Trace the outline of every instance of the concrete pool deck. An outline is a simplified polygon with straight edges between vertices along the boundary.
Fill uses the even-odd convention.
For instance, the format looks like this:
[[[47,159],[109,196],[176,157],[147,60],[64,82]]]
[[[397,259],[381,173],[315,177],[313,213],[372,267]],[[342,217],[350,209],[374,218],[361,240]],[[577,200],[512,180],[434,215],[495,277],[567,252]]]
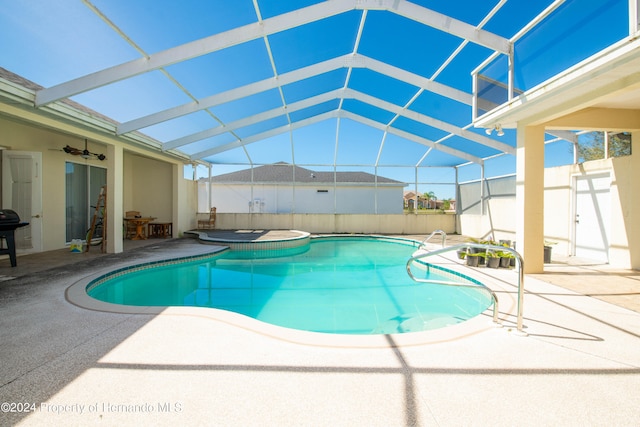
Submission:
[[[603,266],[555,262],[546,266],[544,275],[528,275],[525,280],[524,324],[528,337],[512,334],[513,317],[500,307],[506,325],[419,345],[397,346],[398,336],[382,336],[389,345],[376,348],[300,344],[208,316],[206,309],[169,308],[158,314],[120,314],[84,309],[68,302],[64,292],[74,283],[96,272],[132,263],[147,262],[169,256],[204,253],[214,248],[191,239],[126,241],[124,254],[101,254],[96,250],[80,255],[63,250],[18,257],[18,267],[10,268],[8,260],[0,260],[0,402],[14,403],[0,411],[0,425],[274,425],[381,426],[536,425],[637,425],[640,418],[640,274],[635,271],[622,271]],[[489,274],[502,288],[499,294],[501,303],[515,297],[515,271],[478,269],[478,274]],[[421,240],[425,236],[401,236]]]

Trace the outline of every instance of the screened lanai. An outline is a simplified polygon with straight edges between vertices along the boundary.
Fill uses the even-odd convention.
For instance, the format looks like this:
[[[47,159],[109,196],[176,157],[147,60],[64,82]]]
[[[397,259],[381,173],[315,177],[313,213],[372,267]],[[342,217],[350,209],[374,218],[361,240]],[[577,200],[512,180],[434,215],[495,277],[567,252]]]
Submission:
[[[474,127],[473,120],[628,35],[628,0],[597,2],[587,0],[524,2],[502,0],[489,2],[455,2],[384,0],[281,1],[275,0],[128,2],[67,0],[62,2],[4,2],[0,11],[0,33],[5,41],[0,66],[42,86],[35,94],[34,103],[40,111],[56,113],[67,98],[116,121],[98,125],[126,141],[170,153],[197,167],[197,176],[218,175],[245,168],[281,162],[321,171],[362,171],[408,183],[408,189],[454,198],[456,182],[514,173],[516,137],[514,129]],[[579,129],[546,132],[546,157],[549,165],[571,163]],[[593,31],[604,23],[621,22],[626,25],[606,25],[606,31]]]
[[[311,232],[418,233],[440,228],[442,224],[387,210],[384,182],[400,183],[408,191],[456,201],[457,214],[446,230],[481,237],[517,239],[534,272],[543,269],[541,246],[547,237],[559,243],[555,252],[577,255],[579,246],[577,176],[603,174],[602,187],[611,187],[607,212],[591,215],[599,238],[597,251],[608,262],[621,247],[621,265],[640,265],[636,254],[629,182],[623,175],[635,170],[631,147],[632,133],[638,133],[638,4],[637,0],[523,2],[511,0],[453,2],[386,0],[281,1],[277,0],[130,2],[68,0],[61,2],[5,2],[0,9],[0,34],[5,41],[0,59],[0,140],[3,156],[27,154],[34,179],[31,204],[32,229],[41,235],[38,251],[62,247],[75,237],[69,228],[87,229],[96,190],[105,183],[109,188],[110,252],[122,251],[122,218],[126,211],[142,211],[160,221],[173,223],[176,236],[196,226],[199,214],[218,204],[210,191],[203,208],[195,178],[210,180],[236,173],[251,177],[258,168],[276,165],[290,167],[295,208],[266,212],[280,218],[254,217],[226,224],[229,229],[255,226],[285,228],[309,227]],[[321,213],[303,205],[311,193],[317,199],[332,192],[331,185],[314,188],[294,173],[301,170],[309,176],[333,177],[333,189],[339,188],[339,176],[365,176],[368,187],[355,183],[359,191],[334,196],[333,209],[322,203]],[[325,214],[325,228],[298,222],[293,214]],[[580,146],[594,143],[601,157],[588,157]],[[238,205],[249,217],[253,196]],[[3,207],[12,206],[11,194],[3,190]],[[367,214],[370,218],[336,218],[342,215]],[[82,172],[71,186],[69,170]],[[378,205],[359,209],[372,200]],[[626,159],[611,161],[620,152]]]

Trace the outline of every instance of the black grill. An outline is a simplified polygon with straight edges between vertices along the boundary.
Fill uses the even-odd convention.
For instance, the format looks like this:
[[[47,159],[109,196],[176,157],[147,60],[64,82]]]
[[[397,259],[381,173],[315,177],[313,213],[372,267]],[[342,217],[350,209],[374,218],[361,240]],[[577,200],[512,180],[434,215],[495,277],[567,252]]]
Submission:
[[[20,227],[27,226],[29,222],[21,222],[19,216],[15,211],[7,209],[0,209],[0,239],[5,239],[8,248],[0,248],[0,254],[4,255],[8,254],[10,258],[11,266],[14,267],[17,265],[15,243],[15,230]]]

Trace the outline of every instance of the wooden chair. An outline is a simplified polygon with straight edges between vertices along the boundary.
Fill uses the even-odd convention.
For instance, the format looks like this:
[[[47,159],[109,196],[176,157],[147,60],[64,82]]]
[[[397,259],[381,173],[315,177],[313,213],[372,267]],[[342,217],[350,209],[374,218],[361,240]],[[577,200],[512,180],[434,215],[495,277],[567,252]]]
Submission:
[[[216,216],[216,212],[217,208],[216,207],[212,207],[210,211],[209,218],[210,219],[204,220],[198,220],[198,229],[213,229],[215,228]]]
[[[137,228],[135,223],[131,221],[125,221],[125,238],[130,239],[136,236],[137,231],[136,230]],[[139,211],[126,211],[125,214],[125,218],[133,218],[141,216]]]

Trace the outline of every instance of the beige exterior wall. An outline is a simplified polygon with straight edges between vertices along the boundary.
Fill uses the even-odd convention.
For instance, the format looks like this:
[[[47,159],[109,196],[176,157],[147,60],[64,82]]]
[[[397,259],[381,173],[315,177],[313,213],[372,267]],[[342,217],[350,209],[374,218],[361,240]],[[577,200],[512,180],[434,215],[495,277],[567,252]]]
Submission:
[[[56,249],[64,247],[65,241],[65,162],[72,162],[101,167],[105,167],[106,163],[96,160],[86,160],[76,156],[70,156],[62,151],[62,147],[69,145],[80,147],[84,147],[84,141],[65,134],[51,131],[43,128],[33,127],[23,123],[10,120],[0,116],[0,146],[17,151],[39,152],[42,156],[42,240],[44,251]],[[26,218],[20,218],[25,221],[31,221]]]
[[[0,146],[10,150],[38,152],[42,154],[42,239],[44,251],[65,248],[65,162],[73,162],[107,168],[107,176],[115,171],[122,174],[122,190],[117,188],[108,194],[108,211],[116,207],[120,211],[116,214],[121,218],[125,210],[139,210],[144,214],[156,217],[160,220],[174,222],[174,235],[178,236],[184,231],[195,227],[196,199],[196,183],[182,178],[183,164],[179,159],[130,146],[114,138],[59,122],[43,120],[43,125],[34,125],[25,120],[0,115]],[[114,152],[113,148],[124,149],[122,165],[109,165],[111,160],[85,159],[62,152],[62,148],[67,145],[78,148],[84,148],[84,137],[89,139],[89,151],[103,153]],[[121,232],[121,221],[116,221],[109,229]],[[121,245],[110,245],[107,249],[111,252],[121,251]],[[13,110],[5,104],[4,109]],[[118,203],[109,203],[116,199]],[[21,110],[14,110],[18,115]]]
[[[550,169],[546,170],[545,179],[545,238],[558,243],[554,246],[553,251],[561,255],[568,256],[572,254],[573,248],[575,213],[575,196],[574,191],[576,177],[604,172],[610,173],[611,180],[610,193],[610,219],[608,224],[609,252],[609,263],[614,267],[640,269],[640,230],[638,218],[640,211],[640,199],[637,192],[637,187],[640,177],[638,155],[632,155],[617,158],[586,162],[582,164]]]
[[[173,165],[173,191],[175,204],[173,202],[173,217],[174,237],[182,237],[184,231],[197,228],[196,209],[198,202],[197,185],[197,181],[189,180],[183,178],[183,169],[182,165]]]
[[[515,197],[511,198],[502,197],[500,198],[490,199],[486,201],[485,211],[487,214],[483,215],[465,214],[459,216],[459,231],[466,236],[480,239],[511,240],[515,240],[516,219],[513,213],[515,208]]]
[[[553,255],[569,256],[573,253],[575,214],[575,179],[580,176],[608,172],[611,176],[610,199],[610,220],[608,225],[609,249],[609,263],[614,267],[640,269],[640,198],[636,189],[640,181],[640,155],[636,154],[628,156],[587,162],[577,165],[570,165],[545,169],[544,186],[544,240],[555,242],[553,246]],[[497,240],[503,239],[516,240],[515,235],[516,225],[513,213],[516,208],[515,198],[500,198],[487,201],[486,215],[461,215],[459,219],[460,233],[467,236],[482,238],[492,236]],[[635,141],[640,141],[640,133],[634,133],[633,137]]]
[[[456,232],[456,215],[450,214],[419,215],[409,214],[370,215],[364,214],[257,214],[243,214],[223,213],[217,215],[217,229],[295,229],[315,233],[411,234],[425,234],[440,229],[451,235]],[[206,215],[200,213],[199,217],[205,219]]]
[[[612,182],[611,197],[612,201],[611,214],[611,234],[610,259],[614,261],[616,265],[629,265],[635,269],[640,269],[640,197],[638,193],[638,185],[640,181],[640,154],[611,159],[612,169]],[[631,137],[635,141],[640,141],[640,132],[634,132]]]
[[[554,254],[565,256],[571,255],[571,241],[572,237],[574,220],[572,213],[574,202],[574,189],[573,176],[576,169],[576,165],[569,165],[560,167],[550,168],[545,170],[544,215],[544,239],[550,242],[555,242],[552,249]]]
[[[170,222],[172,218],[173,193],[172,188],[172,164],[136,155],[125,155],[125,165],[128,165],[124,188],[125,197],[124,208],[125,212],[129,210],[140,211],[143,216],[151,216],[156,217],[158,221]],[[128,183],[135,183],[129,186]]]

